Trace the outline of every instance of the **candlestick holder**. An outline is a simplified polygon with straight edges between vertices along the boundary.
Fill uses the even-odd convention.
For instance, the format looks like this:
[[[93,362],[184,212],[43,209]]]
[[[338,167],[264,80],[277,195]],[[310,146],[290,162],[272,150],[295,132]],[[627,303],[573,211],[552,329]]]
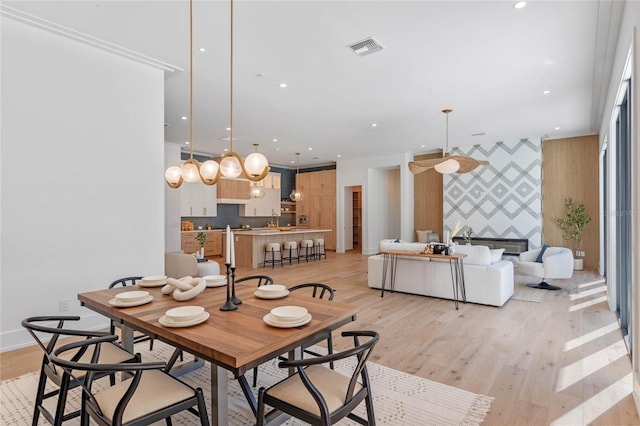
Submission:
[[[235,267],[231,267],[232,288],[232,290],[231,301],[236,305],[242,304],[242,300],[236,296],[235,287],[235,272],[236,268]]]
[[[236,304],[233,303],[231,292],[232,284],[230,263],[225,263],[226,267],[227,283],[226,287],[227,295],[227,299],[225,303],[218,308],[222,311],[230,311],[235,310],[238,308]]]

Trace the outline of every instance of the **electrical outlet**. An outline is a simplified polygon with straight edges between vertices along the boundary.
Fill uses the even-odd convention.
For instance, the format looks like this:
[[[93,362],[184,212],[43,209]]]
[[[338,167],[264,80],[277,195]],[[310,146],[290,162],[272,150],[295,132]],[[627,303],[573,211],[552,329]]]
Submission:
[[[67,299],[60,299],[59,302],[59,312],[68,312],[69,310],[69,300]]]

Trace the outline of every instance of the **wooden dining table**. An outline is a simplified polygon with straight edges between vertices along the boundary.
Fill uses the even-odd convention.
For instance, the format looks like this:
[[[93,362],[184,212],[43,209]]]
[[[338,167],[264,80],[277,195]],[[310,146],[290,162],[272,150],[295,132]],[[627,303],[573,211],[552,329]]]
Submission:
[[[356,307],[350,304],[313,298],[309,296],[292,292],[285,297],[277,299],[263,299],[255,296],[256,287],[248,282],[237,284],[236,294],[242,301],[237,310],[223,311],[219,308],[227,300],[226,286],[207,289],[190,301],[177,302],[172,296],[161,294],[161,287],[147,287],[133,286],[126,289],[149,291],[153,298],[151,302],[140,306],[121,308],[113,306],[108,302],[125,289],[117,288],[81,293],[77,296],[82,305],[119,323],[123,331],[123,344],[129,351],[133,349],[133,330],[139,331],[211,363],[211,419],[213,425],[228,425],[227,371],[231,372],[238,381],[254,414],[257,412],[257,402],[250,385],[245,377],[245,373],[265,362],[285,353],[292,354],[302,346],[306,346],[317,341],[324,335],[356,319]],[[313,318],[306,325],[290,328],[277,328],[266,324],[263,318],[275,307],[286,305],[304,306]],[[188,327],[165,327],[159,321],[168,309],[188,305],[203,306],[210,316],[204,323]]]

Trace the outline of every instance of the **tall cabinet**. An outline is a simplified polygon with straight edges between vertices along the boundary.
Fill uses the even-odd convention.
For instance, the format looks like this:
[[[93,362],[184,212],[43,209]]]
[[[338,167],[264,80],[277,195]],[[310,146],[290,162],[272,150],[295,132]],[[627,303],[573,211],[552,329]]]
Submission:
[[[299,228],[322,229],[330,229],[331,231],[325,233],[325,248],[332,250],[336,249],[336,170],[321,171],[305,173],[300,173],[296,175],[296,188],[301,191],[303,195],[303,199],[296,202],[296,226]]]

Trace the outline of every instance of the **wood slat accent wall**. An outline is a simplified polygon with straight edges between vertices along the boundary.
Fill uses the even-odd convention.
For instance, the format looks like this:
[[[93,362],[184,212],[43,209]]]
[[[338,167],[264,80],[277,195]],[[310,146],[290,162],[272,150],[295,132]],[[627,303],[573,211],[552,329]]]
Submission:
[[[565,198],[572,198],[575,204],[584,204],[587,212],[591,217],[591,222],[587,224],[583,235],[582,248],[586,253],[584,260],[584,269],[597,270],[599,258],[599,139],[597,135],[561,139],[547,140],[543,141],[542,183],[543,205],[543,243],[574,248],[570,243],[562,238],[563,232],[554,222],[554,218],[563,217],[566,211],[564,202]]]
[[[443,238],[443,176],[432,169],[419,174],[414,175],[414,241],[417,241],[417,235],[416,230],[430,230],[440,233],[441,238]],[[416,155],[414,160],[423,160],[441,157],[441,153],[432,154]]]

